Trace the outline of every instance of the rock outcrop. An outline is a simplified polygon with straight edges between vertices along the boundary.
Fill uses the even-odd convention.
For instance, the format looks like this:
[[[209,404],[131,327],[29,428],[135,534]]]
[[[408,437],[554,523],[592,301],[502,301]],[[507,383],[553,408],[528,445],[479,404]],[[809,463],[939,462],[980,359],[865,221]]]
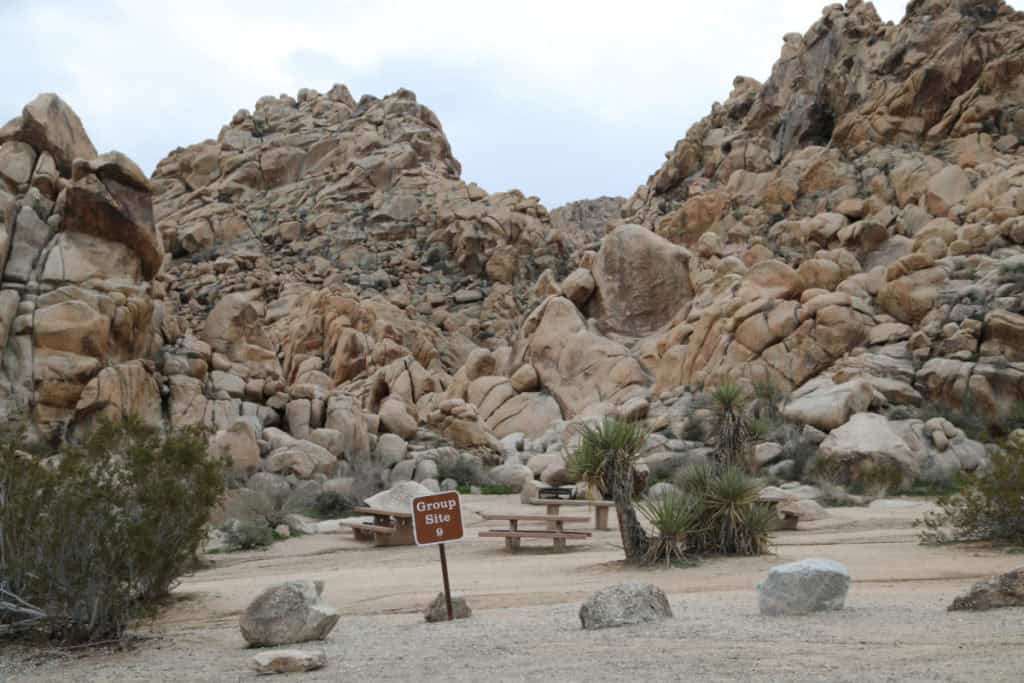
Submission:
[[[27,414],[44,433],[60,435],[86,430],[99,417],[119,418],[133,413],[152,425],[162,423],[160,386],[149,361],[162,344],[161,328],[167,311],[159,284],[154,282],[163,264],[163,251],[154,226],[150,182],[136,165],[119,152],[98,155],[77,115],[57,95],[43,94],[24,107],[22,114],[0,129],[0,336],[3,345],[3,366],[0,375],[0,415]]]

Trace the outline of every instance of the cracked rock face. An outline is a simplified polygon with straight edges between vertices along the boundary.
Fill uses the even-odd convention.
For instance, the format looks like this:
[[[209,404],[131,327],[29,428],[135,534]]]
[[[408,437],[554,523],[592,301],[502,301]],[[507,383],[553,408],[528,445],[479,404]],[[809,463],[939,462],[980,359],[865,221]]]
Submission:
[[[163,310],[150,285],[162,266],[163,252],[154,227],[149,182],[135,164],[117,152],[98,156],[78,117],[59,97],[45,93],[27,105],[20,116],[0,130],[0,206],[5,220],[0,225],[0,263],[4,267],[0,292],[0,338],[5,340],[0,387],[0,410],[5,415],[26,412],[43,431],[66,425],[74,429],[87,428],[98,416],[117,417],[135,412],[150,424],[160,424],[162,417],[159,389],[147,361],[159,347],[158,326]]]
[[[881,412],[934,401],[954,411],[970,407],[999,424],[1024,397],[1024,61],[1016,48],[1024,39],[1024,17],[1001,2],[914,0],[900,24],[882,23],[870,3],[831,4],[804,34],[788,34],[768,81],[737,77],[731,93],[678,141],[662,166],[631,197],[585,200],[551,211],[516,190],[491,194],[465,180],[438,118],[409,91],[354,99],[345,86],[262,99],[234,115],[213,139],[171,151],[148,180],[123,154],[97,154],[77,116],[56,95],[40,95],[0,132],[0,415],[26,410],[43,431],[76,436],[102,418],[140,413],[147,422],[209,426],[217,452],[231,450],[237,471],[305,478],[343,477],[366,457],[384,464],[386,482],[434,479],[423,455],[454,446],[489,467],[500,465],[521,478],[502,440],[517,442],[523,458],[568,447],[579,423],[612,415],[644,419],[659,444],[683,441],[694,394],[733,378],[748,387],[768,381],[793,397],[784,413],[854,479],[896,465],[903,478],[944,479],[985,465],[985,446],[921,420],[884,418]]]

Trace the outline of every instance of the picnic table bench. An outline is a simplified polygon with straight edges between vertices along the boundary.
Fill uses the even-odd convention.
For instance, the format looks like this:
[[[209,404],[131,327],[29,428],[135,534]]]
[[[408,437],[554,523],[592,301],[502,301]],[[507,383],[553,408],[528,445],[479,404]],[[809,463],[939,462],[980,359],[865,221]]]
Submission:
[[[353,509],[354,513],[373,517],[373,522],[342,521],[342,523],[352,528],[355,539],[363,541],[373,541],[376,546],[397,546],[414,544],[412,525],[412,513],[391,511],[371,508],[358,507]]]
[[[574,539],[582,540],[591,537],[590,532],[564,529],[564,523],[582,523],[590,520],[586,517],[561,517],[557,515],[515,514],[498,514],[480,513],[483,519],[489,521],[507,521],[510,525],[505,529],[493,529],[479,532],[479,537],[492,538],[504,538],[507,551],[515,552],[521,548],[521,539],[528,538],[552,539],[555,552],[565,552],[567,548],[567,540]],[[520,522],[534,523],[543,522],[548,526],[544,529],[519,529]]]
[[[613,501],[577,499],[573,500],[551,499],[545,498],[537,498],[530,501],[534,505],[546,505],[546,514],[556,516],[560,514],[560,510],[561,506],[589,506],[594,508],[595,512],[595,529],[603,531],[609,530],[608,517],[609,519],[609,509],[615,505]]]

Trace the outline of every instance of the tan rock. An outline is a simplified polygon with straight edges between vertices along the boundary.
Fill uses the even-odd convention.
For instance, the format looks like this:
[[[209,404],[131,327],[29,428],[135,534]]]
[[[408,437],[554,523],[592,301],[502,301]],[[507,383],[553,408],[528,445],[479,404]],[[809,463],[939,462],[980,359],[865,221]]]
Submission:
[[[692,292],[688,268],[689,252],[669,242],[643,227],[635,225],[624,225],[609,233],[604,239],[593,269],[596,290],[588,308],[590,315],[603,321],[615,330],[636,335],[652,331],[664,325],[689,298]]]
[[[582,309],[588,301],[595,290],[596,284],[595,280],[590,270],[583,268],[577,268],[562,282],[561,287],[562,294],[576,305]]]
[[[72,163],[76,159],[90,159],[96,156],[96,152],[80,120],[73,110],[57,94],[45,93],[38,96],[23,108],[21,117],[10,122],[0,130],[0,140],[15,139],[27,143],[37,150],[48,152],[54,159],[58,168],[64,176],[70,176]]]
[[[147,370],[141,361],[131,361],[103,369],[89,382],[82,392],[75,409],[76,429],[87,431],[96,426],[100,420],[117,421],[131,416],[139,419],[145,424],[156,427],[160,426],[162,421],[162,411],[159,388],[154,378]]]
[[[537,372],[543,386],[556,399],[565,418],[572,418],[592,403],[610,400],[619,403],[645,392],[649,379],[638,361],[631,357],[624,346],[590,331],[575,306],[567,299],[557,297],[549,299],[534,311],[524,325],[526,356]]]
[[[522,365],[511,375],[510,380],[513,388],[518,392],[523,393],[533,391],[539,387],[540,383],[539,377],[534,367],[528,363]]]
[[[971,190],[971,183],[963,169],[955,165],[951,165],[944,168],[929,179],[926,186],[925,207],[933,216],[946,216],[952,207],[965,201]]]

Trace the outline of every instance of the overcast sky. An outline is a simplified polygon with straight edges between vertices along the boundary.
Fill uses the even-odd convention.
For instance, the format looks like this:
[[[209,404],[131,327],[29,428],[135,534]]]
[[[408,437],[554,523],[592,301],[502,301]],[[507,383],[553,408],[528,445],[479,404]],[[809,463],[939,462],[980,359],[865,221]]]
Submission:
[[[147,173],[173,148],[212,138],[238,108],[250,108],[262,94],[294,94],[303,86],[325,91],[336,81],[347,84],[356,98],[365,92],[380,96],[406,86],[439,115],[466,178],[493,192],[515,187],[539,196],[548,207],[587,197],[630,194],[661,164],[665,153],[716,100],[724,100],[737,73],[765,80],[779,54],[785,32],[803,32],[820,16],[823,0],[616,0],[414,1],[280,0],[0,0],[0,119],[7,121],[39,92],[56,91],[79,113],[99,151],[118,149],[135,159]],[[884,20],[900,21],[906,0],[878,0],[875,5]]]

